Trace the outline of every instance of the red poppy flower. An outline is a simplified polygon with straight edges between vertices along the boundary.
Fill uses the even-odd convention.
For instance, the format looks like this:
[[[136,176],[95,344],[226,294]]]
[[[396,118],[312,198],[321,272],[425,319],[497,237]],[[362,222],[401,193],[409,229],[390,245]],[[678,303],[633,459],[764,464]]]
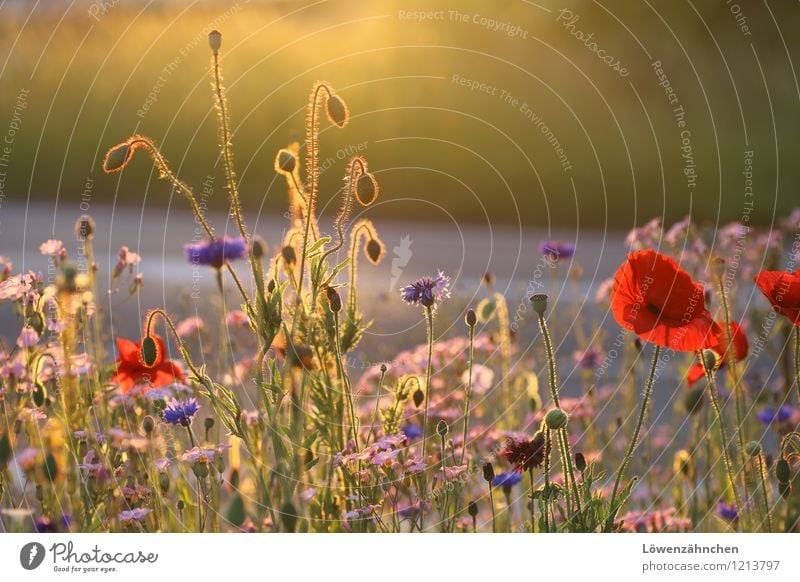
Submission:
[[[143,387],[143,393],[153,388],[163,387],[183,379],[183,374],[180,368],[173,362],[165,358],[166,348],[162,339],[158,336],[153,335],[157,348],[156,360],[152,366],[147,366],[143,361],[141,355],[141,342],[137,343],[123,338],[116,338],[116,343],[119,354],[117,370],[111,379],[112,382],[118,383],[123,393],[127,394],[135,387],[139,386]]]
[[[800,326],[800,268],[793,273],[781,271],[761,271],[755,279],[756,284],[772,305],[776,312],[783,315],[791,320],[795,326]]]
[[[690,275],[677,264],[675,260],[652,250],[644,250],[631,253],[615,274],[611,297],[612,312],[617,322],[624,328],[635,333],[643,339],[664,347],[683,352],[700,350],[703,346],[713,322],[705,306],[704,287],[693,281]]]
[[[719,355],[720,367],[724,366],[728,360],[729,356],[726,349],[728,338],[724,330],[724,326],[715,322],[712,327],[706,343],[702,348],[712,350]],[[738,362],[745,359],[748,353],[749,347],[747,339],[740,325],[735,322],[730,322],[730,335],[735,357]],[[696,363],[689,369],[688,376],[688,381],[690,386],[706,375],[702,364]]]

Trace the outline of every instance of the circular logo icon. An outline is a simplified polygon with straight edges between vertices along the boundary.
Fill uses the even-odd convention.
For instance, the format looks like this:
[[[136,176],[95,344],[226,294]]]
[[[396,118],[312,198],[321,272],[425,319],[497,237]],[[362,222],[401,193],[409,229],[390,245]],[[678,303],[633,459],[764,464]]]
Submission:
[[[37,542],[30,542],[23,546],[20,552],[20,562],[23,568],[27,570],[34,570],[42,564],[46,554],[44,546]]]

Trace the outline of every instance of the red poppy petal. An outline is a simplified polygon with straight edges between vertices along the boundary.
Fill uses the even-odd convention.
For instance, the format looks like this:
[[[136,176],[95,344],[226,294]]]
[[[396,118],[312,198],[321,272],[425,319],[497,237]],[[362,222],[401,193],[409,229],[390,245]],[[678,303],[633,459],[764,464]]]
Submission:
[[[705,377],[705,370],[701,364],[695,364],[688,370],[687,379],[690,387],[692,386],[700,379]]]
[[[117,337],[115,341],[119,355],[120,361],[129,362],[139,362],[139,348],[136,343],[128,339]]]

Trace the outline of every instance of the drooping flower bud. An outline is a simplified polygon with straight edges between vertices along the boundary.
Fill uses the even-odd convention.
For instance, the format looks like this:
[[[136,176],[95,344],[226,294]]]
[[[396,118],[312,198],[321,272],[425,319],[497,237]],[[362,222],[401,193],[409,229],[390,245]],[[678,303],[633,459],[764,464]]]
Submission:
[[[484,480],[490,483],[494,480],[495,474],[493,466],[491,462],[484,463],[482,472]]]
[[[280,150],[276,156],[275,165],[275,169],[277,173],[285,175],[289,174],[293,174],[297,166],[297,158],[295,154],[288,149],[285,148]]]
[[[373,174],[367,172],[362,174],[357,178],[356,183],[355,192],[359,202],[364,206],[368,206],[376,200],[379,194],[379,186]]]
[[[113,173],[118,172],[124,168],[130,161],[133,155],[133,148],[131,147],[130,140],[117,145],[108,150],[103,162],[103,170],[107,173]]]
[[[415,407],[419,408],[423,402],[425,397],[423,391],[418,387],[415,391],[412,396]]]
[[[342,303],[341,298],[339,294],[334,287],[326,287],[325,290],[326,296],[330,310],[334,313],[339,313],[342,308]]]
[[[326,101],[326,109],[329,120],[339,128],[343,128],[349,121],[349,112],[346,104],[337,94],[331,94]]]
[[[468,504],[468,514],[473,518],[475,518],[478,514],[478,506],[476,502],[471,500]]]
[[[33,387],[32,398],[34,403],[37,407],[41,408],[44,404],[46,400],[47,396],[47,391],[43,383],[36,381]]]
[[[383,244],[379,240],[374,238],[370,238],[367,242],[366,247],[366,255],[370,262],[374,264],[378,264],[381,260],[383,256],[385,250]]]
[[[788,483],[791,479],[791,469],[789,464],[787,460],[782,458],[777,461],[775,471],[776,477],[779,483]]]
[[[587,466],[585,457],[583,453],[577,452],[575,455],[575,466],[579,472],[584,472]]]
[[[140,352],[141,354],[142,361],[146,367],[150,367],[154,366],[158,359],[159,355],[159,348],[154,338],[148,335],[142,339]]]

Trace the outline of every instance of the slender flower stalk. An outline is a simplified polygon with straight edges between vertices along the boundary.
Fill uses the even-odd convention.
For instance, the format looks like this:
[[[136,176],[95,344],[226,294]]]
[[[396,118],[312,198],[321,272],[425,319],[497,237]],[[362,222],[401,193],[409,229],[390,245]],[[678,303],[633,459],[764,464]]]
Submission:
[[[759,448],[757,456],[758,464],[758,469],[762,489],[765,515],[766,516],[768,532],[770,533],[774,532],[773,528],[770,509],[768,489],[765,476],[765,470],[763,460],[763,456]]]
[[[468,381],[466,387],[465,400],[463,416],[463,429],[460,460],[459,463],[463,465],[467,446],[468,429],[473,378],[474,344],[475,325],[477,321],[477,317],[474,311],[470,309],[467,313],[465,319],[468,327],[469,335],[468,368]]]
[[[652,393],[661,346],[655,345],[650,371],[645,384],[642,401],[639,413],[632,437],[616,477],[609,506],[610,510],[606,525],[607,531],[611,531],[617,512],[620,509],[615,505],[620,484],[625,477],[625,474],[631,462],[633,454],[636,448],[646,412]]]
[[[729,442],[727,436],[724,420],[719,402],[716,384],[714,376],[714,370],[717,364],[716,355],[712,350],[705,350],[697,353],[704,368],[708,384],[709,392],[712,405],[719,429],[722,453],[728,480],[728,484],[733,494],[739,516],[743,516],[743,508],[734,476],[728,449]]]

